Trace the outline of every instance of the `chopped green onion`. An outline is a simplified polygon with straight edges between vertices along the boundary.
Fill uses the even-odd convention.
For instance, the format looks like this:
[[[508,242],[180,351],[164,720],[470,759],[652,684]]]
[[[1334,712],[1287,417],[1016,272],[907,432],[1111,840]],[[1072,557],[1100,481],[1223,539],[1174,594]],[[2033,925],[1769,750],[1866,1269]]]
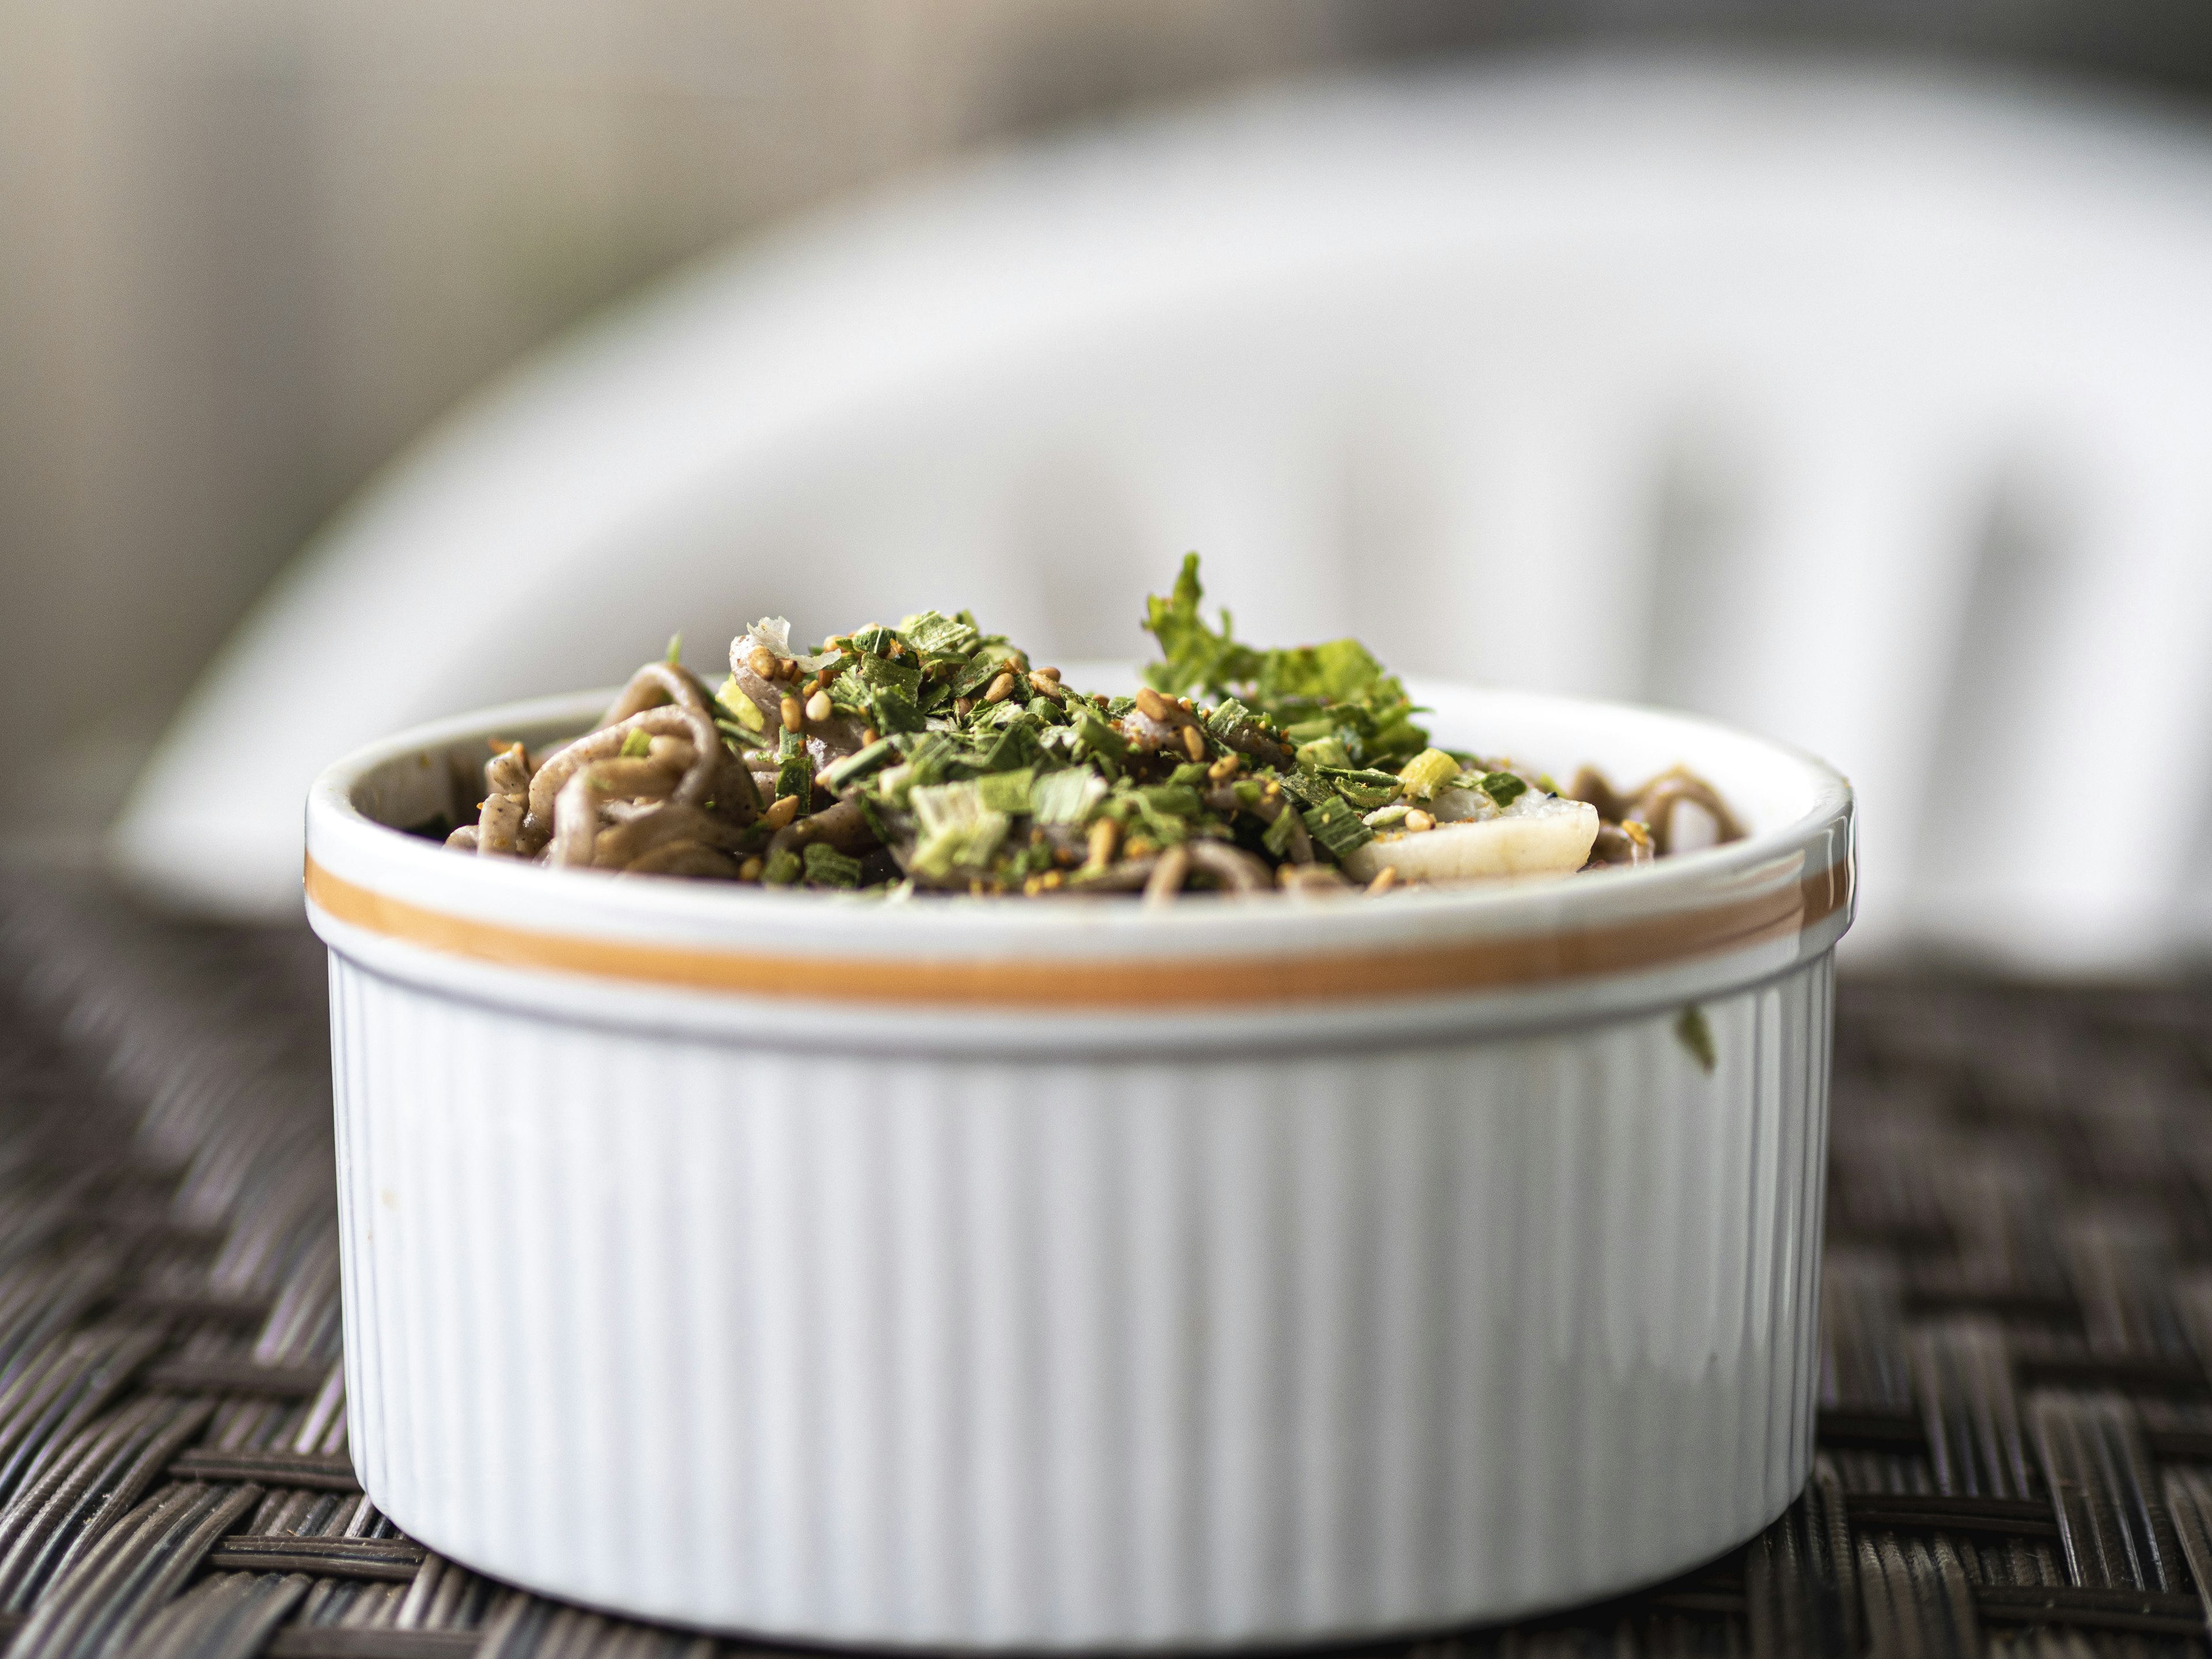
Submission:
[[[987,866],[1011,827],[1008,815],[985,806],[981,787],[972,781],[915,788],[908,799],[924,834],[914,856],[913,867],[925,875],[941,879],[957,869],[980,869]]]
[[[803,852],[804,878],[811,884],[849,888],[858,887],[862,868],[860,860],[841,853],[824,842],[808,844]]]
[[[1016,653],[1004,646],[986,646],[976,653],[952,682],[951,689],[955,696],[971,697],[980,695]]]
[[[902,618],[897,630],[918,651],[934,655],[969,655],[980,642],[980,632],[971,622],[948,617],[932,609]]]
[[[763,712],[749,696],[740,688],[733,674],[726,678],[716,696],[716,702],[739,726],[750,733],[760,734],[765,730],[765,720]]]
[[[1501,808],[1507,806],[1528,791],[1528,784],[1516,775],[1508,771],[1498,771],[1486,774],[1478,786]]]
[[[896,689],[910,702],[919,700],[921,691],[921,671],[910,657],[898,659],[873,656],[862,656],[849,672],[876,692],[886,688]]]
[[[1194,817],[1202,810],[1202,804],[1196,792],[1186,785],[1170,783],[1146,787],[1139,792],[1145,804],[1153,813],[1182,818]]]
[[[1332,732],[1328,735],[1299,744],[1295,752],[1298,763],[1303,766],[1348,769],[1352,768],[1352,758],[1343,737]]]
[[[988,772],[1009,772],[1034,768],[1044,752],[1032,722],[1019,718],[1007,722],[981,758],[981,766]]]
[[[1363,811],[1386,805],[1398,798],[1401,786],[1395,774],[1377,770],[1346,769],[1330,770],[1327,775],[1338,792]]]
[[[1422,751],[1401,768],[1398,775],[1404,793],[1412,798],[1427,799],[1460,772],[1460,765],[1452,756],[1439,749],[1431,748]]]
[[[1070,768],[1046,774],[1034,781],[1030,789],[1030,808],[1034,819],[1038,824],[1078,825],[1083,823],[1093,807],[1106,796],[1109,788],[1104,780],[1081,768]]]
[[[798,799],[802,814],[810,810],[813,781],[811,760],[804,739],[787,727],[780,733],[776,792],[778,799],[789,795]]]
[[[926,729],[926,720],[913,700],[894,685],[879,685],[873,688],[870,701],[876,726],[879,732],[917,732]]]
[[[767,885],[788,886],[799,878],[803,867],[800,857],[787,848],[775,853],[768,860],[763,872],[762,879]]]
[[[634,728],[625,735],[618,752],[620,758],[642,758],[649,753],[652,734],[641,728]]]
[[[1356,813],[1342,799],[1333,799],[1303,813],[1303,819],[1311,836],[1339,860],[1374,839],[1371,832]]]
[[[1076,714],[1072,723],[1079,742],[1089,753],[1118,762],[1127,754],[1127,744],[1096,710],[1095,707],[1083,709]]]
[[[1034,775],[1033,769],[1024,769],[989,774],[975,781],[983,805],[989,810],[1015,816],[1030,812]]]
[[[841,758],[822,771],[819,781],[832,793],[840,792],[848,783],[868,775],[888,763],[897,751],[888,739],[880,738],[853,754]]]

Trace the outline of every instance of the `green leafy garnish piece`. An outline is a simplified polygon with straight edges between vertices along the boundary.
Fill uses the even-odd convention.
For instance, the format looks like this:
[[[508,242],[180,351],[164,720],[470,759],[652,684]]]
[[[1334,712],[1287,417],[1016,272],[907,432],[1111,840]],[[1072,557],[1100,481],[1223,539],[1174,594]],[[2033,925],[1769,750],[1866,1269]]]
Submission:
[[[1074,826],[1084,823],[1092,808],[1109,793],[1105,781],[1084,768],[1069,768],[1047,774],[1035,780],[1030,789],[1030,809],[1036,823]]]
[[[980,631],[970,620],[948,617],[932,609],[905,617],[898,624],[898,632],[917,650],[931,655],[957,655],[964,657],[974,652],[981,641]]]
[[[942,879],[959,869],[984,869],[1011,828],[1009,816],[986,806],[980,786],[973,781],[914,788],[908,800],[923,832],[913,860],[913,868],[933,878]]]
[[[1306,810],[1301,816],[1310,836],[1340,861],[1351,852],[1373,840],[1373,835],[1355,811],[1340,798],[1332,798],[1320,805]]]
[[[850,672],[872,689],[892,687],[902,691],[911,701],[919,697],[921,678],[921,667],[909,657],[898,659],[875,656],[861,656]]]
[[[1486,774],[1479,787],[1500,808],[1504,808],[1528,791],[1528,784],[1516,775],[1508,771],[1498,771]]]
[[[875,726],[879,733],[918,732],[926,729],[926,720],[913,699],[894,685],[879,685],[873,688],[870,701]]]
[[[1457,775],[1462,769],[1455,757],[1442,750],[1432,748],[1424,750],[1401,768],[1398,776],[1404,793],[1407,797],[1427,799]]]
[[[823,842],[808,844],[804,851],[803,864],[805,878],[810,884],[854,889],[859,885],[861,872],[860,862]]]
[[[765,731],[765,718],[760,708],[738,685],[734,675],[727,676],[716,696],[716,704],[731,717],[732,721],[749,733],[758,735]]]
[[[1683,1007],[1674,1026],[1674,1032],[1678,1041],[1706,1074],[1713,1073],[1717,1066],[1717,1051],[1709,1023],[1700,1006],[1692,1003]]]
[[[799,799],[802,813],[807,810],[811,802],[813,780],[811,761],[804,739],[787,727],[780,733],[776,792],[778,799],[789,795]]]
[[[1013,816],[1030,812],[1034,775],[1032,769],[1025,769],[989,774],[975,781],[981,801],[986,809]]]
[[[1016,653],[1004,646],[988,646],[979,650],[953,680],[951,689],[955,696],[969,697],[979,696]]]
[[[642,758],[650,752],[651,734],[641,728],[635,728],[626,734],[618,751],[619,758]]]
[[[897,751],[888,739],[880,738],[852,754],[837,760],[821,772],[818,781],[832,793],[839,792],[848,783],[867,776],[890,763]]]
[[[1258,678],[1262,668],[1262,653],[1235,641],[1231,614],[1224,608],[1218,633],[1206,625],[1200,606],[1203,595],[1198,554],[1186,554],[1169,598],[1148,597],[1145,627],[1158,641],[1164,659],[1145,668],[1145,681],[1155,690],[1171,696],[1191,695]]]
[[[1327,775],[1339,793],[1363,811],[1371,811],[1389,804],[1399,797],[1401,784],[1396,774],[1376,770],[1330,770]]]
[[[1071,723],[1082,747],[1089,754],[1118,763],[1127,753],[1127,743],[1092,706],[1077,711]]]
[[[1186,785],[1170,783],[1146,787],[1139,792],[1151,813],[1181,818],[1194,818],[1202,809],[1202,804],[1196,792]]]
[[[1012,772],[1026,768],[1033,769],[1044,753],[1033,726],[1026,720],[1018,719],[1007,723],[981,756],[980,764],[986,772]]]
[[[777,851],[768,859],[763,872],[762,879],[765,884],[778,886],[790,885],[799,878],[803,867],[799,856],[787,848]]]
[[[665,651],[665,663],[672,667],[680,665],[681,657],[682,635],[679,631],[671,635]]]
[[[1312,743],[1334,736],[1344,750],[1322,763],[1359,765],[1411,757],[1427,746],[1427,733],[1411,719],[1414,708],[1398,678],[1389,675],[1358,641],[1346,638],[1313,646],[1262,651],[1237,642],[1225,609],[1218,632],[1207,624],[1202,612],[1198,556],[1187,554],[1170,597],[1148,599],[1146,626],[1159,643],[1163,659],[1145,669],[1146,682],[1167,695],[1249,697],[1250,704],[1286,728],[1293,742]]]
[[[1353,761],[1343,736],[1333,730],[1300,743],[1295,754],[1299,765],[1333,769],[1352,769]]]

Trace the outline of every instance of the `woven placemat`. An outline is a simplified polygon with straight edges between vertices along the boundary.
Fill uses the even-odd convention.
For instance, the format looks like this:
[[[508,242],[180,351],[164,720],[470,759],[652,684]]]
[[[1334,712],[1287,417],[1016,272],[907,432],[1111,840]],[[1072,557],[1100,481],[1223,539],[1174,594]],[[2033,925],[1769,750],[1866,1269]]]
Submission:
[[[1845,983],[1840,996],[1817,1467],[1803,1498],[1768,1534],[1694,1574],[1619,1602],[1421,1644],[1419,1654],[2178,1654],[2205,1651],[2212,1543],[2212,990],[2039,990],[1936,977]],[[743,1645],[600,1616],[489,1582],[408,1540],[361,1495],[346,1453],[322,954],[304,933],[201,930],[160,921],[92,887],[13,879],[0,886],[0,1621],[14,1659],[514,1659],[744,1650]]]

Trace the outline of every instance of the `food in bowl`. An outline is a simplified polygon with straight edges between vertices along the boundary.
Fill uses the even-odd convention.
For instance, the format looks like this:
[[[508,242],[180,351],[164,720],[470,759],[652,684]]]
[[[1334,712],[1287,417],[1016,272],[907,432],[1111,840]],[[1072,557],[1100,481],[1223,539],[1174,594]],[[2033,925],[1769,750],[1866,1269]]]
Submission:
[[[828,889],[1041,896],[1139,893],[1161,903],[1188,890],[1241,894],[1561,876],[1740,839],[1738,820],[1709,783],[1677,767],[1623,795],[1588,767],[1566,787],[1520,762],[1432,745],[1405,686],[1355,640],[1262,651],[1205,620],[1197,555],[1188,556],[1170,596],[1150,599],[1146,623],[1162,652],[1133,697],[1082,691],[970,615],[932,611],[830,636],[816,653],[793,649],[787,621],[766,617],[732,642],[729,675],[713,693],[671,653],[641,668],[591,732],[535,755],[521,742],[501,744],[486,766],[478,819],[447,837],[455,849],[567,867]]]

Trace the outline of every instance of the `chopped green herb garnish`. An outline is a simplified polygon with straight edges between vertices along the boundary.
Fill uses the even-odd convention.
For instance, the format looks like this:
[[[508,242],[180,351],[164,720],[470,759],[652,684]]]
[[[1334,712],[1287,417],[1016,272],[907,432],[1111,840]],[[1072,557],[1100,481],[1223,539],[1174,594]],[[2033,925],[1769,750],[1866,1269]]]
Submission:
[[[1388,804],[1398,798],[1401,787],[1398,775],[1386,771],[1345,769],[1329,771],[1328,776],[1338,793],[1358,807],[1370,810]]]
[[[1305,811],[1302,816],[1309,834],[1339,860],[1374,838],[1357,811],[1339,797]]]
[[[803,863],[805,878],[810,884],[845,888],[859,886],[861,872],[861,861],[839,852],[826,843],[809,844],[804,850]]]
[[[1017,770],[989,774],[977,780],[976,785],[982,805],[989,810],[1012,816],[1018,816],[1030,811],[1034,772],[1028,768]]]
[[[730,717],[730,720],[746,732],[757,735],[765,731],[765,717],[757,704],[737,684],[735,676],[726,678],[715,699],[718,707]]]
[[[1678,1042],[1707,1074],[1716,1070],[1717,1056],[1710,1024],[1701,1007],[1694,1003],[1684,1006],[1674,1025],[1674,1031]]]
[[[890,739],[880,738],[823,769],[819,778],[820,784],[833,793],[841,791],[847,784],[868,776],[890,763],[897,752]]]
[[[917,732],[926,728],[924,717],[911,698],[894,685],[878,685],[873,688],[870,702],[878,731],[884,732]]]
[[[811,759],[804,739],[787,727],[779,737],[776,797],[797,797],[803,809],[811,799],[813,782]]]
[[[732,643],[732,672],[710,696],[682,666],[679,637],[624,690],[623,707],[703,706],[722,743],[692,761],[676,790],[634,767],[605,766],[560,800],[602,814],[587,836],[488,805],[480,825],[453,830],[454,844],[563,860],[635,839],[604,833],[667,811],[685,813],[647,841],[663,869],[789,886],[1024,894],[1132,892],[1160,886],[1162,872],[1243,893],[1314,884],[1279,867],[1318,858],[1373,888],[1481,874],[1504,846],[1484,826],[1496,808],[1534,797],[1510,832],[1515,869],[1540,845],[1564,872],[1589,858],[1635,864],[1664,854],[1666,815],[1674,799],[1695,799],[1732,839],[1741,831],[1709,787],[1677,770],[1625,797],[1591,784],[1612,842],[1590,840],[1592,805],[1560,802],[1548,776],[1431,744],[1403,684],[1355,640],[1267,650],[1238,641],[1226,611],[1207,617],[1195,555],[1145,617],[1160,650],[1138,697],[1095,696],[962,611],[927,610],[825,638],[819,653],[794,647],[787,620],[764,617]],[[502,750],[487,793],[514,797],[516,750]],[[654,752],[650,733],[628,731],[617,752],[632,760]],[[632,786],[652,793],[619,801],[607,797]]]
[[[1406,763],[1397,775],[1404,793],[1409,797],[1424,799],[1431,798],[1437,789],[1448,784],[1462,769],[1455,757],[1441,750],[1431,747]]]
[[[1231,698],[1273,719],[1296,744],[1334,743],[1314,763],[1343,766],[1396,765],[1427,746],[1427,735],[1411,718],[1415,710],[1403,687],[1356,640],[1344,639],[1317,646],[1262,651],[1236,642],[1226,610],[1218,633],[1203,619],[1197,555],[1187,555],[1170,597],[1149,600],[1146,625],[1160,644],[1164,659],[1146,669],[1146,683],[1164,693]]]
[[[980,633],[970,620],[947,617],[934,611],[927,611],[902,619],[897,630],[908,642],[922,653],[966,657],[975,651],[980,641]]]
[[[1500,808],[1509,805],[1528,791],[1528,787],[1523,780],[1511,772],[1498,771],[1490,773],[1484,776],[1479,787]]]
[[[1083,769],[1071,768],[1046,774],[1031,785],[1030,792],[1030,809],[1035,821],[1042,825],[1077,825],[1084,822],[1092,807],[1105,798],[1109,787],[1105,780]]]

